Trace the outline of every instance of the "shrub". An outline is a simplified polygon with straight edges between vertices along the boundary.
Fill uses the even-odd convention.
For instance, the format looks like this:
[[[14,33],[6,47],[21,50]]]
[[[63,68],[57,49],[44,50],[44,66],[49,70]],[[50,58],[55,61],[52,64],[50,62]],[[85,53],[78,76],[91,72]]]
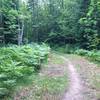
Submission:
[[[16,86],[18,81],[23,78],[30,75],[34,72],[36,72],[36,70],[40,69],[41,63],[42,63],[47,60],[47,59],[49,52],[50,48],[46,45],[44,44],[40,45],[35,44],[31,45],[20,46],[16,46],[4,47],[0,48],[0,97],[2,97],[10,93],[11,90]]]
[[[89,51],[82,49],[78,49],[80,50],[76,50],[75,53],[82,56],[86,56],[87,55]]]
[[[89,57],[93,60],[99,62],[100,62],[100,51],[92,51],[88,53],[88,57]]]
[[[76,50],[75,53],[82,56],[86,56],[90,58],[92,60],[100,63],[100,51],[97,51],[93,50],[95,51],[90,51],[82,49],[78,49],[80,50]]]

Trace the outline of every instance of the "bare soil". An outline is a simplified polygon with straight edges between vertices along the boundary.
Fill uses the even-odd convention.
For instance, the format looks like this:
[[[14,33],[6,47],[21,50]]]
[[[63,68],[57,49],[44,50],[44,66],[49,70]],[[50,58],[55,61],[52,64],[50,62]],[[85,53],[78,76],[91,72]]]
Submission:
[[[93,63],[87,60],[86,58],[75,55],[67,55],[67,57],[71,62],[71,63],[77,71],[78,76],[80,79],[81,88],[81,92],[79,93],[81,93],[83,97],[84,98],[79,100],[83,100],[100,100],[100,66]],[[77,100],[79,99],[71,99],[73,100]]]

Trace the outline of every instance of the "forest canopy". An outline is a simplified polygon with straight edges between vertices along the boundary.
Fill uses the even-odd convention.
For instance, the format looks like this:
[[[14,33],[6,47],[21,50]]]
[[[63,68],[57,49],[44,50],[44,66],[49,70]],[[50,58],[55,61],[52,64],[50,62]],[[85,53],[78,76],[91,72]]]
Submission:
[[[36,42],[40,43],[43,42],[51,44],[64,45],[69,44],[76,45],[80,48],[89,49],[89,50],[96,49],[100,49],[100,1],[98,0],[0,0],[0,43],[3,44],[17,44],[19,45],[32,42]]]

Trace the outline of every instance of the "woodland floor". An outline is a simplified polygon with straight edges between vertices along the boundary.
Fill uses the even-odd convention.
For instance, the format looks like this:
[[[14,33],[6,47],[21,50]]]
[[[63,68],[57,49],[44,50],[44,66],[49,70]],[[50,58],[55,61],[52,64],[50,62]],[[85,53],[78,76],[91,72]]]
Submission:
[[[18,90],[10,100],[100,100],[100,67],[93,63],[92,63],[84,58],[76,55],[63,55],[63,56],[56,54],[51,54],[49,58],[49,63],[47,64],[43,67],[42,68],[39,74],[33,77],[34,79],[31,85],[30,85],[26,87],[22,87],[19,89]]]

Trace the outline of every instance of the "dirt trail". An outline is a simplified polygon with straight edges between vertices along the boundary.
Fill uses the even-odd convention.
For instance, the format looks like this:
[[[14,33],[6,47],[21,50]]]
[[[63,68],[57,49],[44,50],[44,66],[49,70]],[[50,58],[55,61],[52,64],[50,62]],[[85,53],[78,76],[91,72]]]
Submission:
[[[75,55],[65,55],[66,57],[63,56],[62,58],[66,61],[67,64],[68,62],[68,68],[70,83],[69,90],[67,91],[63,100],[100,100],[100,83],[99,85],[100,81],[100,70],[99,66],[98,68],[96,64],[92,63],[83,57],[82,57]]]
[[[41,94],[44,98],[37,99],[33,99],[33,98],[31,99],[31,94],[32,96],[35,92],[34,93],[34,89],[30,89],[29,87],[29,89],[24,91],[20,91],[19,94],[22,96],[19,96],[19,99],[14,99],[12,100],[100,100],[100,99],[98,99],[99,97],[96,96],[100,94],[100,90],[98,88],[94,89],[96,88],[90,88],[94,85],[92,84],[90,84],[92,78],[93,81],[93,74],[92,76],[93,72],[95,74],[96,73],[99,75],[100,69],[97,69],[97,67],[95,67],[95,64],[92,64],[87,60],[83,58],[78,56],[79,57],[73,55],[69,55],[68,57],[68,54],[65,58],[65,56],[55,55],[55,57],[53,53],[50,58],[47,67],[42,67],[44,68],[40,71],[42,76],[40,77],[44,76],[55,77],[63,76],[67,71],[68,75],[69,83],[69,87],[66,87],[66,88],[63,93],[55,94],[57,95],[53,94],[49,94],[47,91],[43,94]],[[25,98],[26,99],[21,99],[23,96],[24,98],[23,93],[26,95]],[[18,98],[18,95],[16,95],[15,98],[17,97]],[[95,73],[93,71],[97,71]],[[80,69],[77,69],[78,68]]]
[[[82,86],[81,81],[78,74],[76,70],[69,60],[64,57],[62,57],[66,62],[67,63],[68,63],[69,77],[70,81],[70,85],[69,89],[65,95],[64,99],[62,100],[83,100],[83,97],[81,92],[82,90]]]

